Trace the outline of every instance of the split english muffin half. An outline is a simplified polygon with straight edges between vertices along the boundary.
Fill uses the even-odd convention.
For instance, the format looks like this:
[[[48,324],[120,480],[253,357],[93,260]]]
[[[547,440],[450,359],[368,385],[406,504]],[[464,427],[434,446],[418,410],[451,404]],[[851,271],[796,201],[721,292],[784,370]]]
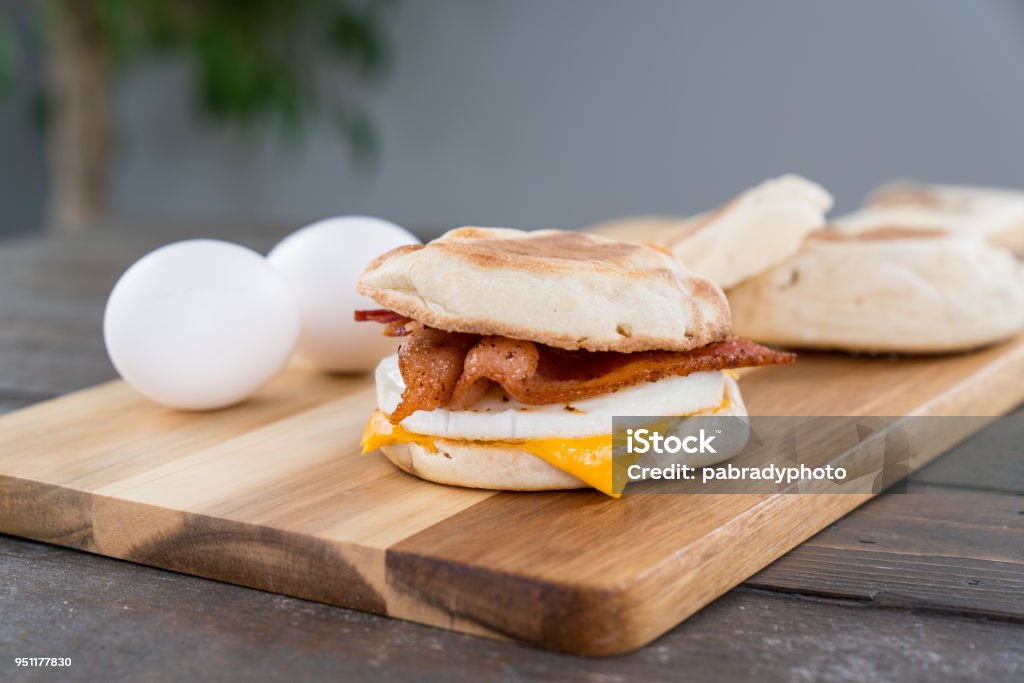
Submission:
[[[825,226],[825,216],[833,204],[833,197],[820,185],[798,175],[788,174],[764,182],[743,192],[719,207],[688,218],[649,216],[628,217],[600,224],[589,229],[597,233],[632,241],[652,241],[662,244],[688,269],[713,282],[723,289],[727,289],[783,261],[798,252],[807,235]]]

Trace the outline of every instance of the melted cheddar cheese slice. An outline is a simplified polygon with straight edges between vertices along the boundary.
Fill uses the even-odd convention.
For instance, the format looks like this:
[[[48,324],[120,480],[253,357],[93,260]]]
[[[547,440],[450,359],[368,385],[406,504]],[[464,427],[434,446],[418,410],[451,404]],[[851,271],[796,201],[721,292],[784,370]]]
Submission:
[[[620,497],[621,486],[617,493],[613,486],[612,465],[612,434],[589,437],[568,439],[555,438],[511,441],[465,441],[487,446],[519,448],[576,477],[585,483],[613,497]],[[411,432],[398,425],[393,425],[382,411],[377,410],[372,415],[365,429],[361,443],[363,454],[391,444],[414,442],[433,452],[437,450],[434,437]]]

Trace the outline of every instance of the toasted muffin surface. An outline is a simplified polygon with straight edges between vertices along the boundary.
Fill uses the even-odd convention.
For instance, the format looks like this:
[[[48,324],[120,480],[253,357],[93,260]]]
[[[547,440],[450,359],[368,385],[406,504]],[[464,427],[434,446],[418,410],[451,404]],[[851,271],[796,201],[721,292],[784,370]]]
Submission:
[[[432,327],[448,331],[503,336],[528,340],[562,349],[598,351],[691,350],[728,337],[731,325],[728,304],[722,291],[714,284],[680,266],[666,250],[649,245],[626,243],[587,234],[549,230],[530,232],[509,229],[468,227],[454,230],[425,245],[399,248],[374,260],[360,278],[358,290],[389,309]]]

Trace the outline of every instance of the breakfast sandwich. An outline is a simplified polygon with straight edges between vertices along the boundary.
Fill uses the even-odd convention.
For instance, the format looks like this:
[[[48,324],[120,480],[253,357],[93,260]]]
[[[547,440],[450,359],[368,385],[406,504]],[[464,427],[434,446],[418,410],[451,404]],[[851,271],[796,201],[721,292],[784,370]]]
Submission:
[[[978,236],[992,243],[1018,251],[1024,250],[1024,192],[1003,189],[945,185],[932,185],[901,182],[883,186],[872,193],[863,208],[836,220],[836,227],[842,231],[854,233],[894,226],[927,231],[937,229],[961,234]]]
[[[363,435],[363,452],[378,449],[399,468],[428,480],[452,485],[503,490],[543,490],[593,487],[612,495],[612,416],[747,415],[732,369],[794,362],[795,357],[731,336],[731,315],[725,296],[715,284],[684,269],[666,250],[579,233],[466,227],[454,230],[427,244],[399,247],[372,261],[358,282],[358,291],[376,301],[382,309],[356,312],[356,319],[383,323],[385,334],[405,337],[398,353],[382,360],[376,371],[377,406]]]

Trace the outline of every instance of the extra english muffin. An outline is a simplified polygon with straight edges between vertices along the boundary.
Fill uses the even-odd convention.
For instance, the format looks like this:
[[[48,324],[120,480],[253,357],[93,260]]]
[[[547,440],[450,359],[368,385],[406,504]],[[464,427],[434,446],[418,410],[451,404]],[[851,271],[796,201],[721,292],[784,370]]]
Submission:
[[[935,230],[891,228],[852,234],[824,231],[811,235],[798,255],[729,291],[736,333],[766,343],[795,347],[836,349],[867,352],[935,353],[966,350],[994,343],[1014,335],[1024,327],[1024,272],[1011,253],[974,237],[955,235]]]

